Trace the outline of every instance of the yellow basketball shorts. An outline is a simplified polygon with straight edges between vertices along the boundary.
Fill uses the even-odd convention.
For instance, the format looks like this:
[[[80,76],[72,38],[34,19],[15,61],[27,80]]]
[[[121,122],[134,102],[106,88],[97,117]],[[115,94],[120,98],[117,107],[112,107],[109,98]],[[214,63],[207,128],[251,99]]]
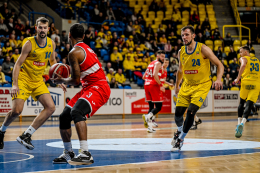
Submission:
[[[242,81],[241,83],[240,98],[244,100],[249,100],[255,103],[256,103],[257,100],[259,95],[260,89],[260,83],[255,81]]]
[[[185,82],[182,85],[178,95],[176,106],[187,107],[192,103],[200,107],[201,107],[209,92],[212,85],[212,81],[211,80],[207,81],[207,82],[196,85],[190,85]]]
[[[29,97],[30,95],[36,102],[37,100],[37,96],[39,96],[43,94],[49,93],[49,91],[43,80],[38,82],[32,82],[28,80],[25,78],[18,78],[18,84],[19,90],[20,92],[16,98],[25,100],[26,101]],[[14,99],[13,97],[12,100]]]

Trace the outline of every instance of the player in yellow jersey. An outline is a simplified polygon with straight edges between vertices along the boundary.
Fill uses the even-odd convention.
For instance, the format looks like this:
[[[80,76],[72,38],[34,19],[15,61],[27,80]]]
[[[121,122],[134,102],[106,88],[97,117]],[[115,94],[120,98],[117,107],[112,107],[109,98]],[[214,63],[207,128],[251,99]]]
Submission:
[[[47,37],[47,33],[49,29],[49,20],[43,17],[41,17],[36,20],[36,24],[35,29],[38,34],[34,37],[28,37],[27,42],[23,45],[21,54],[15,64],[13,74],[13,85],[11,90],[12,102],[12,110],[8,112],[2,125],[0,129],[0,149],[3,149],[4,145],[4,135],[7,128],[16,117],[20,115],[23,109],[24,103],[30,95],[35,101],[37,100],[44,106],[44,110],[36,117],[28,129],[18,137],[17,136],[17,141],[28,149],[32,150],[34,147],[31,143],[31,136],[52,114],[55,110],[55,106],[50,94],[44,82],[42,76],[44,72],[46,66],[49,60],[51,65],[55,64],[56,62],[54,51],[55,51],[55,43],[51,39]]]
[[[244,125],[246,122],[251,112],[253,106],[256,102],[258,98],[258,95],[260,91],[260,81],[259,83],[260,76],[259,67],[260,63],[258,59],[255,57],[250,57],[250,51],[249,47],[245,46],[244,46],[240,48],[240,54],[241,58],[240,59],[241,65],[238,76],[237,77],[234,82],[238,83],[241,77],[240,103],[238,107],[238,124],[236,130],[235,137],[240,138],[242,135]],[[245,102],[246,104],[245,109],[244,106]],[[242,118],[243,115],[243,120]]]
[[[178,95],[175,112],[175,122],[178,128],[177,132],[174,135],[172,141],[172,147],[171,151],[175,151],[180,150],[183,144],[185,137],[193,124],[194,120],[194,116],[199,109],[203,103],[211,87],[215,87],[215,90],[219,90],[223,88],[221,80],[222,76],[224,72],[224,68],[222,64],[214,54],[210,48],[203,44],[198,42],[194,41],[195,36],[194,32],[194,28],[191,26],[186,26],[181,29],[181,34],[183,42],[185,46],[182,46],[178,54],[179,62],[179,67],[176,78],[175,94]],[[217,80],[212,84],[210,66],[210,62],[217,66]],[[184,125],[183,122],[183,115],[188,107]],[[184,79],[180,90],[180,83],[183,77]]]

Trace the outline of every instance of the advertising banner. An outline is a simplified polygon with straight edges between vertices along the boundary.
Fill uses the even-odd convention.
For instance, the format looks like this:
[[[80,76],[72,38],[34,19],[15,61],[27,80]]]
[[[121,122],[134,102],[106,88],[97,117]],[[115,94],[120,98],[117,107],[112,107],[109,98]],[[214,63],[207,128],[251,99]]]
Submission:
[[[0,88],[0,115],[6,115],[6,113],[7,113],[11,110],[12,104],[12,99],[10,94],[11,88]]]
[[[239,103],[239,99],[240,95],[238,94],[241,92],[237,91],[213,91],[214,93],[213,98],[214,112],[237,112],[238,107]]]

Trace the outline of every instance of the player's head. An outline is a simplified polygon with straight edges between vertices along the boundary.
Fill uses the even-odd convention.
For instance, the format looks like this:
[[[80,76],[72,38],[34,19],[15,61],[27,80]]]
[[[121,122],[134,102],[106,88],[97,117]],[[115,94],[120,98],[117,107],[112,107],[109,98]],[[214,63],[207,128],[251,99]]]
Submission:
[[[250,56],[250,48],[247,46],[242,46],[240,49],[240,56],[242,57],[246,56]]]
[[[194,41],[195,35],[195,31],[193,27],[191,26],[186,26],[182,28],[181,31],[181,35],[184,45],[188,46],[189,45]]]
[[[166,69],[168,67],[169,63],[169,59],[167,58],[164,59],[163,68]]]
[[[36,29],[37,34],[40,38],[44,38],[46,37],[49,30],[48,23],[49,25],[49,21],[48,19],[44,17],[41,17],[37,19],[36,22],[35,31]]]
[[[72,43],[73,38],[75,40],[83,40],[84,38],[84,29],[83,25],[80,24],[80,23],[76,23],[74,24],[70,27],[70,31],[68,35],[69,39],[68,37],[69,43],[73,44]]]
[[[157,53],[157,60],[161,62],[163,64],[164,63],[165,55],[165,51],[163,50],[159,50]]]

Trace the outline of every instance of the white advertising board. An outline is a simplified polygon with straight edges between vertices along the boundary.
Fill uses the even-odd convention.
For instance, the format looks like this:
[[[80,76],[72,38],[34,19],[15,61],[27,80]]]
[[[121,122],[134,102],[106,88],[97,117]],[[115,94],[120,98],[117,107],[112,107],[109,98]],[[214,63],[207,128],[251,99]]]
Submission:
[[[213,98],[214,112],[237,112],[238,107],[239,103],[240,93],[239,91],[225,91],[221,90],[223,91],[213,91]]]
[[[147,104],[141,104],[139,103],[143,103],[145,99],[145,93],[143,89],[124,89],[124,97],[125,103],[124,101],[125,110],[125,114],[127,114],[138,113],[134,111],[134,112],[131,110],[140,110],[144,112],[148,112],[149,109],[149,105]]]
[[[0,88],[0,115],[5,115],[11,110],[12,104],[12,99],[10,93],[11,88]]]

